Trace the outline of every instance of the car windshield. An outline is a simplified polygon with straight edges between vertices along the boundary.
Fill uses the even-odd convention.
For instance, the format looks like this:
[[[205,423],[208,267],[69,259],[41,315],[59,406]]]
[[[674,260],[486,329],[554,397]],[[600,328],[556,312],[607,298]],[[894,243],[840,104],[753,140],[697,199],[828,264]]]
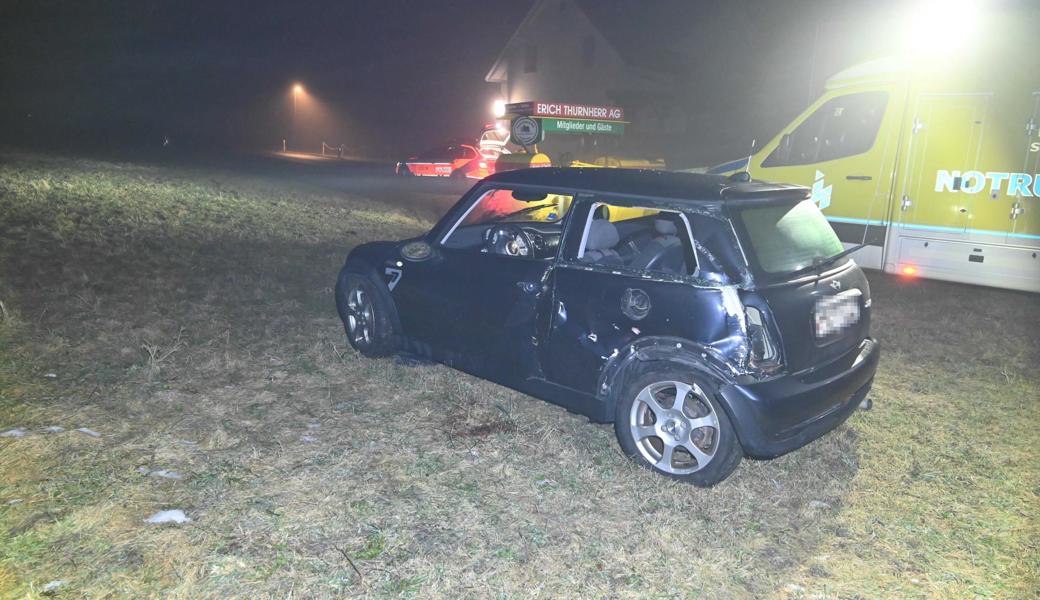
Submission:
[[[738,218],[743,229],[758,268],[766,274],[774,275],[790,273],[807,268],[833,257],[843,252],[843,245],[818,207],[809,199],[793,204],[782,204],[751,207],[738,210]]]

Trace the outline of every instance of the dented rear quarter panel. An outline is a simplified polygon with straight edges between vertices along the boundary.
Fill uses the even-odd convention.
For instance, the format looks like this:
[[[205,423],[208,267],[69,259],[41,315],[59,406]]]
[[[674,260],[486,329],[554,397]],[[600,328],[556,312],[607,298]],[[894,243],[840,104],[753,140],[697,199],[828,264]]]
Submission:
[[[586,393],[601,395],[604,371],[628,358],[638,341],[654,339],[660,350],[696,358],[722,374],[735,375],[746,361],[747,353],[743,314],[735,287],[700,287],[679,279],[639,277],[608,271],[564,266],[557,270],[555,289],[556,312],[549,337],[546,370],[548,375],[563,384]],[[645,317],[636,319],[626,314],[621,302],[629,289],[644,292],[650,301],[650,309]],[[559,317],[562,304],[566,318]]]

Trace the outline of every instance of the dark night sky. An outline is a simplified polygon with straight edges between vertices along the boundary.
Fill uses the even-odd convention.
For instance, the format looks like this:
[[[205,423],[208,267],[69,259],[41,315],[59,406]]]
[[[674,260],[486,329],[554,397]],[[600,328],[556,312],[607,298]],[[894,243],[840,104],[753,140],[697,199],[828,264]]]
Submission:
[[[84,147],[157,145],[165,134],[181,147],[275,147],[288,130],[291,83],[300,80],[329,116],[310,137],[351,144],[387,156],[450,136],[475,136],[496,90],[482,81],[487,70],[534,0],[347,0],[302,2],[190,1],[76,2],[8,0],[0,4],[0,142]],[[805,65],[813,45],[825,71],[853,59],[877,37],[861,24],[902,3],[894,0],[748,0],[756,39],[717,38],[729,46],[703,58],[716,68],[700,69],[695,61],[688,74],[691,108],[709,122],[720,108],[755,118],[764,111],[753,101],[775,97],[776,114],[733,133],[734,137],[771,134],[807,102],[814,89]],[[596,3],[600,17],[621,31],[630,26],[645,39],[673,39],[701,14],[718,9],[718,3],[702,0],[578,0]],[[781,88],[767,78],[780,65],[794,75]],[[815,23],[824,23],[829,35],[813,43]]]
[[[141,138],[160,139],[162,135],[229,145],[250,145],[282,136],[277,125],[257,129],[255,122],[288,121],[289,87],[297,79],[344,122],[341,137],[380,137],[408,132],[416,136],[475,134],[476,123],[466,113],[485,115],[494,90],[482,81],[491,61],[528,9],[529,1],[461,0],[440,3],[393,0],[340,2],[13,2],[0,6],[0,98],[8,133],[24,134],[29,126],[42,137],[109,137],[114,143],[135,143]]]

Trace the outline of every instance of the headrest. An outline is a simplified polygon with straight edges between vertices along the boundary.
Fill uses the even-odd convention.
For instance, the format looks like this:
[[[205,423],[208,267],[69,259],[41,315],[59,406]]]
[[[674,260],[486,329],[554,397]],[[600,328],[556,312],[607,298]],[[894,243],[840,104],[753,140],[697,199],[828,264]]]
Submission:
[[[660,234],[667,236],[671,235],[672,236],[677,235],[678,228],[675,222],[669,219],[659,218],[654,221],[655,230]]]
[[[586,250],[603,250],[613,248],[619,241],[619,235],[616,226],[608,220],[602,219],[595,219],[591,222],[586,244]]]

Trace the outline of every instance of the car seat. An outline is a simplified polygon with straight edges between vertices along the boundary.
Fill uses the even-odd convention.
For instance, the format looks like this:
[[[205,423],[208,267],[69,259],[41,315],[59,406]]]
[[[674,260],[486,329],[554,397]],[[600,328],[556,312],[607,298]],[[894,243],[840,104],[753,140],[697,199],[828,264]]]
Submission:
[[[581,259],[584,262],[612,265],[622,265],[623,261],[618,253],[614,248],[621,239],[615,225],[606,219],[593,219],[589,227],[588,235],[586,240],[585,251]]]
[[[672,218],[659,218],[654,221],[654,227],[657,235],[648,242],[632,260],[632,267],[641,270],[653,270],[679,274],[685,272],[685,260],[681,241],[678,235],[678,225]]]

